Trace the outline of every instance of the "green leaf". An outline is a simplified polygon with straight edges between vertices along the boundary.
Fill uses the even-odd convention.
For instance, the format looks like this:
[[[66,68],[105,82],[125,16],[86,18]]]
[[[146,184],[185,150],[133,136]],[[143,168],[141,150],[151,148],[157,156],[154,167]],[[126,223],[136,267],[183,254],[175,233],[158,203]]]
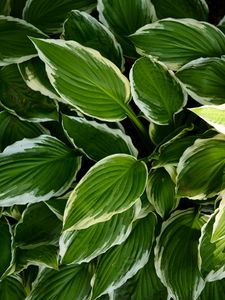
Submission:
[[[23,18],[27,21],[49,34],[54,34],[62,32],[63,21],[65,20],[67,13],[74,9],[90,11],[96,6],[96,0],[75,0],[77,1],[69,0],[63,0],[65,1],[58,0],[54,0],[54,3],[50,0],[28,0],[24,8],[23,13]]]
[[[124,212],[133,205],[143,193],[145,188],[147,177],[147,168],[144,162],[136,160],[134,157],[124,154],[115,154],[105,158],[96,163],[86,174],[74,189],[68,201],[64,215],[64,230],[77,230],[87,228],[92,225],[109,220],[113,215]]]
[[[225,53],[225,36],[220,30],[213,25],[205,22],[201,22],[193,19],[175,19],[170,18],[166,19],[160,20],[152,24],[147,25],[139,29],[129,37],[135,46],[137,51],[142,55],[153,55],[171,68],[175,70],[179,69],[183,65],[195,59],[202,57],[219,57]]]
[[[122,50],[119,44],[116,40],[113,34],[103,25],[90,15],[84,12],[76,10],[70,12],[64,24],[63,33],[63,38],[66,40],[73,40],[78,42],[84,46],[93,48],[99,51],[102,55],[110,60],[121,69],[123,69],[124,59],[123,60]]]
[[[220,203],[218,210],[218,212],[216,215],[212,233],[211,242],[213,243],[221,239],[225,239],[225,203],[225,198],[223,198]]]
[[[193,108],[191,109],[190,110],[196,114],[209,124],[215,128],[218,131],[224,134],[225,134],[225,105],[205,105],[205,106]]]
[[[46,63],[46,70],[51,83],[62,98],[77,109],[86,114],[102,120],[112,121],[121,120],[126,117],[127,105],[130,99],[130,88],[128,80],[112,62],[100,55],[100,53],[93,49],[85,47],[74,41],[50,40],[32,39],[38,51],[39,57]]]
[[[62,221],[63,219],[64,212],[66,204],[71,193],[71,191],[69,191],[69,192],[59,197],[51,199],[45,202],[45,203],[54,214]]]
[[[46,205],[45,203],[41,202],[42,203],[37,203],[26,206],[28,207],[24,211],[21,219],[17,224],[15,228],[15,241],[16,245],[23,249],[27,249],[36,247],[42,245],[56,244],[58,241],[62,227],[62,223],[55,215]]]
[[[40,136],[40,137],[32,139],[24,139],[9,146],[0,155],[0,167],[1,171],[0,184],[0,206],[7,206],[15,204],[22,204],[42,201],[47,200],[54,196],[57,196],[65,192],[70,186],[76,174],[80,167],[80,158],[76,156],[74,151],[70,149],[64,144],[56,138],[45,135]]]
[[[115,215],[108,221],[96,224],[87,228],[82,230],[72,231],[68,231],[64,232],[60,238],[59,244],[60,246],[60,254],[62,263],[64,264],[88,262],[101,254],[106,252],[109,249],[114,246],[122,243],[126,240],[130,233],[132,229],[132,223],[134,219],[134,215],[135,211],[133,207],[123,213]]]
[[[31,293],[27,298],[27,300],[45,300],[49,299],[66,300],[76,299],[77,300],[87,300],[91,290],[90,282],[91,278],[91,274],[89,273],[87,265],[79,265],[81,266],[74,265],[70,265],[61,267],[59,271],[51,269],[45,268],[40,274],[34,284]]]
[[[159,168],[154,170],[154,169],[150,171],[148,178],[148,181],[146,189],[147,196],[149,201],[153,206],[158,214],[163,218],[168,216],[170,212],[176,208],[178,204],[178,199],[176,199],[175,194],[175,184],[172,180],[168,172],[163,168]]]
[[[134,32],[139,28],[144,25],[152,22],[155,17],[155,13],[154,8],[150,0],[129,0],[129,5],[127,0],[98,0],[98,5],[97,7],[99,14],[100,21],[108,27],[115,35],[117,39],[122,46],[124,52],[126,56],[137,57],[137,54],[132,44],[127,37],[129,35]]]
[[[16,17],[22,19],[22,12],[24,7],[27,0],[11,0],[11,16]]]
[[[1,30],[0,42],[1,46],[0,51],[0,66],[2,66],[15,63],[19,63],[28,60],[33,57],[37,55],[34,47],[28,37],[28,36],[35,37],[46,37],[46,35],[36,28],[23,20],[14,18],[9,16],[0,16],[0,32]]]
[[[207,282],[204,289],[201,294],[198,300],[207,300],[211,299],[216,300],[220,300],[223,296],[225,293],[225,279],[221,280],[220,280],[212,282]]]
[[[157,242],[155,250],[155,265],[157,274],[163,283],[167,288],[169,296],[168,300],[171,296],[174,300],[196,300],[204,287],[204,282],[201,276],[197,265],[198,259],[198,253],[197,249],[198,245],[198,240],[200,236],[200,230],[205,221],[205,218],[196,213],[193,209],[187,209],[184,211],[176,211],[168,220],[163,223],[162,229],[159,237],[157,238]]]
[[[212,58],[200,58],[189,63],[183,66],[176,74],[179,79],[184,85],[188,92],[191,97],[197,101],[202,104],[225,104],[225,89],[224,85],[225,71],[225,57],[221,59],[221,58],[214,57]]]
[[[11,10],[11,0],[1,0],[0,5],[0,15],[9,15]]]
[[[89,121],[83,118],[69,116],[63,115],[63,127],[66,134],[74,145],[74,146],[80,150],[90,158],[97,161],[109,155],[119,153],[123,153],[130,154],[136,157],[138,153],[136,148],[133,145],[130,137],[118,129],[113,129],[102,123],[98,123],[95,121]]]
[[[93,290],[92,299],[95,299],[100,296],[104,294],[109,293],[123,285],[127,280],[135,275],[148,261],[153,241],[156,222],[156,216],[152,213],[145,218],[140,220],[134,225],[134,229],[129,237],[125,242],[120,245],[113,248],[101,257],[94,278]]]
[[[42,95],[38,92],[32,91],[26,84],[22,78],[18,69],[16,65],[6,66],[0,70],[0,78],[1,82],[0,89],[0,102],[7,110],[23,119],[35,122],[55,120],[58,120],[58,116],[56,103],[48,97]]]
[[[207,139],[197,139],[194,144],[186,149],[181,158],[178,165],[177,172],[177,195],[180,197],[187,197],[193,199],[205,199],[216,195],[220,192],[225,188],[225,174],[224,170],[225,164],[225,140],[223,136],[217,135],[216,137]]]
[[[46,131],[43,127],[38,124],[36,124],[29,122],[21,121],[21,120],[5,111],[1,111],[3,112],[0,112],[0,152],[4,150],[7,146],[26,137],[27,138],[31,138],[36,137],[46,132]]]
[[[152,2],[155,8],[157,17],[161,19],[169,17],[178,18],[190,18],[204,21],[208,19],[208,9],[207,2],[204,0],[176,0],[170,1],[172,0],[152,0]]]
[[[12,300],[23,300],[27,297],[26,296],[25,290],[20,277],[18,276],[8,276],[0,282],[0,299],[5,300],[9,299]]]
[[[187,101],[187,96],[179,83],[176,79],[172,71],[169,71],[166,66],[151,57],[145,58],[144,57],[137,60],[132,67],[130,75],[131,87],[133,98],[136,104],[148,119],[153,122],[160,125],[167,125],[173,122],[174,114],[182,110],[183,106],[185,106]]]

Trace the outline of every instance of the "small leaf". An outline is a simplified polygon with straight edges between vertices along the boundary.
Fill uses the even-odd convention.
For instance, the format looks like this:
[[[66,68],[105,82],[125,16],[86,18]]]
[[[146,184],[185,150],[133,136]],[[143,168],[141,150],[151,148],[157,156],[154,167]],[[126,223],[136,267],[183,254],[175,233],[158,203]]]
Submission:
[[[2,66],[15,63],[19,63],[28,60],[33,57],[37,55],[34,47],[28,37],[28,36],[35,37],[46,37],[46,35],[36,28],[23,20],[15,18],[8,16],[0,16],[0,32],[1,30],[0,42],[1,46],[0,51],[0,66]]]
[[[96,163],[86,174],[74,189],[68,201],[64,215],[64,230],[77,230],[87,228],[92,225],[109,220],[113,215],[124,212],[133,205],[143,193],[146,184],[147,174],[147,168],[144,162],[138,161],[132,156],[124,154],[115,154],[105,158]]]
[[[176,79],[173,73],[167,69],[165,65],[157,61],[153,58],[149,57],[150,58],[141,58],[135,62],[131,70],[130,77],[132,94],[136,104],[148,119],[153,122],[160,125],[167,125],[172,123],[175,113],[179,112],[186,104],[187,100],[187,96]]]
[[[193,145],[186,149],[181,158],[178,165],[177,170],[177,195],[180,197],[187,197],[193,199],[204,199],[215,196],[225,188],[225,175],[224,171],[225,163],[225,140],[223,136],[218,135],[217,137],[206,139],[197,139]]]
[[[123,285],[127,280],[135,275],[148,261],[154,237],[155,226],[156,224],[156,216],[152,213],[145,218],[140,220],[134,225],[134,229],[129,237],[125,242],[120,245],[113,248],[103,255],[100,260],[96,271],[94,284],[93,289],[92,299],[95,299],[104,294],[109,293]]]
[[[225,53],[225,36],[220,30],[211,24],[205,22],[201,22],[193,19],[177,19],[167,18],[147,25],[139,29],[133,34],[130,37],[131,41],[135,44],[136,50],[142,55],[151,55],[163,62],[170,68],[177,70],[183,65],[195,59],[202,57],[219,57]]]
[[[40,137],[32,139],[24,139],[9,146],[0,155],[0,167],[1,171],[0,184],[0,206],[9,206],[15,204],[23,204],[44,201],[63,193],[69,188],[76,174],[80,167],[80,158],[76,156],[74,151],[70,149],[64,144],[56,138],[45,135],[40,136]]]
[[[225,203],[225,198],[223,198],[220,203],[218,210],[218,212],[216,215],[212,233],[211,242],[213,243],[221,239],[225,239]]]
[[[9,276],[4,279],[0,282],[0,299],[4,300],[8,299],[13,300],[24,300],[26,297],[26,293],[20,277],[18,276],[16,276],[12,275],[14,276]]]
[[[113,63],[107,59],[101,56],[99,52],[93,49],[85,47],[74,41],[50,40],[32,39],[38,51],[39,57],[46,63],[46,70],[51,83],[61,97],[67,102],[82,112],[88,115],[93,116],[101,120],[114,121],[122,120],[126,117],[127,105],[130,99],[130,90],[129,81]]]
[[[168,299],[171,297],[175,300],[196,300],[204,287],[204,282],[197,267],[198,257],[198,253],[197,249],[198,245],[198,241],[200,234],[200,230],[205,221],[204,217],[199,215],[192,209],[187,209],[184,211],[176,211],[168,220],[163,223],[162,229],[160,235],[157,239],[157,242],[155,250],[155,265],[157,274],[163,283],[167,288],[169,294]]]
[[[97,161],[109,155],[119,153],[123,153],[130,154],[136,157],[138,153],[137,150],[133,145],[131,140],[129,136],[125,135],[121,130],[117,129],[113,129],[107,126],[106,124],[98,123],[95,121],[89,121],[83,118],[67,116],[63,114],[63,127],[66,134],[72,142],[76,148],[80,150],[90,158]]]
[[[216,300],[221,300],[221,298],[224,294],[225,296],[225,279],[221,280],[220,280],[212,282],[206,282],[206,283],[205,287],[200,296],[198,299],[199,300],[207,300],[211,299]]]

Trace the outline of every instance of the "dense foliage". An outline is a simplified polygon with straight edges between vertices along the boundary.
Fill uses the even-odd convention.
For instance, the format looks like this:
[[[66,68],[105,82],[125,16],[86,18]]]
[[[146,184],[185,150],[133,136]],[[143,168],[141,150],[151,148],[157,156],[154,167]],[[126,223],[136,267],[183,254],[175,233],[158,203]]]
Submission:
[[[129,300],[197,300],[222,299],[225,292],[225,66],[225,8],[220,6],[216,11],[217,1],[192,0],[35,0],[0,0],[0,253],[0,299],[23,300],[86,300]]]

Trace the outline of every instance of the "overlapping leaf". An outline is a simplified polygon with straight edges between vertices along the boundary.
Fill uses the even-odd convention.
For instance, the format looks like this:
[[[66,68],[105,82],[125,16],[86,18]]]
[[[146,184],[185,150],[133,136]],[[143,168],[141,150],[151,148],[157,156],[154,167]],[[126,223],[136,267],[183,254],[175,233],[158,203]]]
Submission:
[[[216,300],[221,300],[221,298],[225,293],[225,279],[221,280],[220,280],[212,282],[207,282],[204,289],[201,294],[198,300],[207,300],[211,299]]]
[[[8,0],[2,0],[0,3],[0,15],[9,15],[11,8],[11,4],[10,2],[12,1]]]
[[[26,293],[23,285],[22,280],[19,276],[8,276],[0,282],[0,299],[20,300],[24,300],[26,297]]]

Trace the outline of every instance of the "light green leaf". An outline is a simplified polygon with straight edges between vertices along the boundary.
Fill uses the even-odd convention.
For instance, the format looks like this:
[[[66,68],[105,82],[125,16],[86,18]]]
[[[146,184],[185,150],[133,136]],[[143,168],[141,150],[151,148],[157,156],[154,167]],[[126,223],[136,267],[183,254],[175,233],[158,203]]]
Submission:
[[[37,122],[54,120],[58,120],[58,116],[56,103],[48,97],[42,95],[38,92],[32,91],[26,84],[22,78],[18,69],[16,65],[6,66],[0,70],[0,78],[1,82],[0,89],[0,102],[7,110],[25,120],[28,120],[33,122]]]
[[[23,20],[15,18],[8,16],[0,16],[0,32],[1,30],[0,42],[1,46],[0,51],[0,66],[2,66],[15,63],[19,63],[28,60],[33,57],[37,55],[34,47],[28,37],[28,36],[35,37],[46,37],[46,35],[36,28]]]
[[[0,112],[0,152],[4,150],[7,146],[26,137],[27,138],[31,138],[36,137],[44,133],[46,133],[46,131],[43,127],[38,124],[36,124],[29,122],[21,121],[21,120],[5,111],[1,111],[3,112]]]
[[[176,211],[168,220],[163,223],[162,229],[160,235],[157,239],[157,242],[155,250],[155,265],[157,274],[163,283],[167,288],[169,296],[168,300],[171,296],[174,300],[196,300],[204,287],[204,282],[201,276],[197,265],[198,259],[198,253],[197,249],[198,245],[198,240],[200,236],[200,230],[205,221],[205,217],[201,216],[192,209],[187,209],[183,211]]]
[[[90,15],[84,12],[76,10],[70,12],[64,24],[63,31],[63,38],[66,40],[73,40],[78,42],[84,46],[92,48],[98,50],[102,55],[110,60],[119,67],[117,68],[123,69],[124,59],[123,60],[122,50],[119,44],[116,40],[113,34],[103,25]]]
[[[224,170],[225,164],[225,140],[223,136],[218,135],[213,138],[205,139],[197,139],[194,144],[186,149],[181,158],[178,164],[177,173],[177,195],[180,197],[187,197],[193,199],[205,199],[216,195],[220,192],[225,188],[225,174]]]
[[[103,255],[100,260],[94,278],[93,290],[92,299],[95,299],[100,296],[104,294],[109,293],[123,285],[127,280],[135,275],[148,261],[153,241],[156,222],[156,216],[152,213],[145,218],[138,221],[134,224],[134,228],[130,236],[125,242],[120,245],[113,248]]]
[[[221,280],[220,280],[212,282],[207,282],[204,289],[201,294],[198,300],[207,300],[211,299],[216,300],[221,300],[221,296],[222,298],[225,294],[225,279]]]
[[[93,49],[85,47],[74,41],[51,40],[32,39],[38,51],[39,57],[46,63],[46,70],[51,83],[62,98],[82,112],[86,114],[102,120],[112,121],[121,120],[126,117],[127,105],[130,99],[130,90],[129,81],[113,63],[107,59],[101,56],[99,52]]]
[[[91,278],[91,274],[89,273],[87,265],[79,265],[81,266],[74,265],[70,265],[61,267],[59,271],[51,269],[45,268],[40,274],[34,284],[31,293],[27,298],[27,300],[45,300],[49,299],[66,300],[70,300],[74,299],[79,300],[87,300],[91,290],[90,282]]]
[[[62,227],[62,223],[55,215],[46,205],[45,203],[41,202],[42,203],[37,203],[26,206],[28,207],[24,211],[21,219],[17,224],[15,228],[15,242],[17,246],[24,249],[28,249],[36,247],[42,245],[57,244],[60,234]]]
[[[192,60],[202,57],[219,57],[225,53],[225,36],[220,30],[213,25],[205,22],[201,22],[193,19],[177,19],[167,18],[145,26],[139,29],[129,37],[134,44],[138,52],[142,55],[153,55],[171,68],[175,70]]]
[[[158,214],[163,218],[168,216],[170,212],[176,208],[178,204],[179,198],[178,200],[175,196],[175,184],[172,180],[168,172],[163,168],[159,168],[154,170],[154,169],[150,171],[148,178],[148,181],[146,189],[147,196],[149,201],[153,206]]]
[[[50,0],[28,0],[24,8],[23,13],[23,18],[27,21],[36,26],[48,34],[53,34],[62,32],[63,21],[65,20],[67,13],[74,9],[90,11],[96,6],[96,0],[63,0],[65,1],[57,0],[52,1]]]
[[[96,163],[86,174],[74,189],[68,201],[64,215],[64,230],[76,230],[83,229],[95,224],[107,221],[114,215],[125,211],[133,205],[143,193],[145,188],[147,177],[147,168],[144,162],[136,160],[134,157],[124,154],[115,154],[105,158]]]
[[[151,0],[154,5],[156,12],[157,18],[161,19],[169,17],[178,18],[191,18],[199,20],[207,20],[208,18],[208,9],[207,2],[204,0]]]
[[[26,293],[20,277],[18,276],[8,276],[0,282],[0,299],[5,300],[9,299],[10,300],[24,300],[26,297]]]
[[[1,0],[0,5],[0,15],[9,15],[11,10],[11,0]]]
[[[225,89],[224,85],[225,71],[225,58],[220,58],[214,57],[212,58],[200,58],[189,63],[183,66],[176,74],[179,79],[184,85],[188,92],[191,97],[197,101],[202,104],[225,104]]]
[[[136,61],[133,66],[130,73],[131,89],[134,100],[136,104],[148,119],[153,122],[160,125],[167,125],[173,122],[174,115],[182,109],[186,104],[187,100],[187,96],[179,83],[176,79],[172,71],[169,71],[166,66],[151,57],[145,58],[143,57]]]
[[[190,109],[190,110],[196,114],[209,124],[212,126],[218,131],[224,134],[225,134],[225,105],[205,105],[207,106],[198,107]]]
[[[69,148],[59,140],[53,137],[45,135],[32,139],[24,139],[9,146],[0,155],[0,167],[1,171],[0,184],[0,206],[9,206],[15,204],[22,204],[42,201],[47,200],[54,196],[57,196],[65,192],[70,186],[76,174],[80,167],[80,157],[77,157],[74,151]]]
[[[113,129],[102,123],[98,123],[95,121],[89,121],[83,118],[69,116],[63,115],[63,127],[66,134],[76,148],[80,150],[90,158],[97,161],[109,155],[119,153],[123,153],[130,154],[136,157],[138,153],[136,148],[133,145],[130,137],[118,129]]]
[[[74,231],[67,231],[63,233],[61,237],[59,242],[60,248],[60,253],[62,263],[64,264],[88,262],[103,253],[104,253],[113,246],[118,245],[122,243],[126,240],[130,233],[132,229],[132,223],[134,219],[134,215],[135,211],[133,207],[122,213],[114,216],[108,221],[96,224],[86,229]]]
[[[225,239],[225,199],[224,197],[221,201],[218,209],[218,213],[216,215],[212,233],[211,242],[213,243],[221,239]]]
[[[132,44],[127,37],[129,35],[134,32],[139,28],[144,25],[152,22],[155,17],[155,13],[154,8],[150,0],[129,0],[129,5],[127,0],[98,0],[98,5],[97,7],[99,14],[100,21],[108,27],[115,35],[117,39],[122,46],[124,52],[126,56],[137,57],[137,54]]]

